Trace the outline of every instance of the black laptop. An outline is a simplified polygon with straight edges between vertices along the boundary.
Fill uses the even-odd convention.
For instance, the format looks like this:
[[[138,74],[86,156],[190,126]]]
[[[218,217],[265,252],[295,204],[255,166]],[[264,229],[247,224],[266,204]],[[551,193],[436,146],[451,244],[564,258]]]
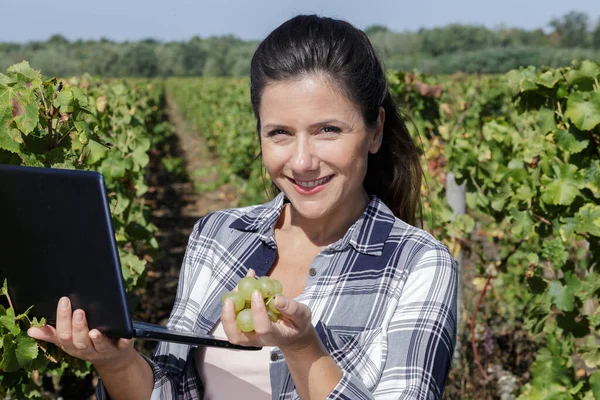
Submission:
[[[128,309],[122,273],[103,176],[99,172],[76,170],[20,166],[0,164],[0,259],[0,285],[7,278],[10,297],[16,312],[21,313],[33,305],[30,315],[46,318],[51,325],[55,322],[58,299],[66,295],[71,299],[73,309],[84,309],[90,329],[95,328],[109,336],[116,337],[166,341],[197,345],[222,347],[247,350],[257,350],[261,348],[235,345],[223,338],[175,330],[158,325],[132,320]]]

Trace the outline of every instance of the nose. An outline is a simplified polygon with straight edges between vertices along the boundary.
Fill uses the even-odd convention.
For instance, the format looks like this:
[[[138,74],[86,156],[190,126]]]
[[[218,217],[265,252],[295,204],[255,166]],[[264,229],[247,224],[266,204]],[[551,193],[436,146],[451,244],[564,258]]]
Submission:
[[[318,160],[314,153],[315,153],[314,149],[312,148],[310,140],[307,135],[297,135],[294,148],[294,152],[291,158],[291,167],[293,172],[300,174],[317,169],[318,167]]]

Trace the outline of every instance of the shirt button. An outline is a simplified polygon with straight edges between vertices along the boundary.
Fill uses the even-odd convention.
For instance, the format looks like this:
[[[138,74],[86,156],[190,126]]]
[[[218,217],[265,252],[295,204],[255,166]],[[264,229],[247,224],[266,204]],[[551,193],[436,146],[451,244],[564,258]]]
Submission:
[[[276,353],[271,353],[270,357],[271,361],[275,362],[276,361],[278,360],[278,354]]]
[[[309,271],[309,275],[312,277],[316,276],[317,272],[315,268],[310,268]]]

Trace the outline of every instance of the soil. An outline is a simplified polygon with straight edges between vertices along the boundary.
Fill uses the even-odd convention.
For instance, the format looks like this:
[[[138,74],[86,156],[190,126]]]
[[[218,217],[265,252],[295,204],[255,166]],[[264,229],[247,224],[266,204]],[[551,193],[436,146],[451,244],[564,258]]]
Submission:
[[[140,302],[133,319],[163,325],[167,322],[175,299],[180,270],[183,260],[189,236],[198,219],[209,213],[220,209],[237,206],[235,192],[231,186],[222,186],[213,191],[201,191],[196,188],[218,178],[211,172],[219,163],[208,150],[205,140],[182,116],[176,104],[167,97],[167,117],[172,125],[172,133],[165,144],[155,151],[151,158],[148,175],[150,189],[146,202],[152,210],[152,222],[159,228],[156,236],[162,255],[157,261],[148,263],[145,289],[138,292]],[[183,159],[183,170],[178,175],[167,171],[161,162],[164,157],[177,157]],[[155,346],[154,342],[138,341],[139,349],[148,354]]]

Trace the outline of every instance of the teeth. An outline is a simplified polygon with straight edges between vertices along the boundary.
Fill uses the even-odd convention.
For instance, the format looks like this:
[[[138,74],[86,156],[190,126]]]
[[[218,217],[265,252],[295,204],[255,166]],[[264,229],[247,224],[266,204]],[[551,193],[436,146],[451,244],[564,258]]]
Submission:
[[[296,180],[295,182],[300,186],[302,187],[309,188],[319,185],[327,181],[332,177],[330,176],[317,180],[313,181],[306,181],[304,182]]]

